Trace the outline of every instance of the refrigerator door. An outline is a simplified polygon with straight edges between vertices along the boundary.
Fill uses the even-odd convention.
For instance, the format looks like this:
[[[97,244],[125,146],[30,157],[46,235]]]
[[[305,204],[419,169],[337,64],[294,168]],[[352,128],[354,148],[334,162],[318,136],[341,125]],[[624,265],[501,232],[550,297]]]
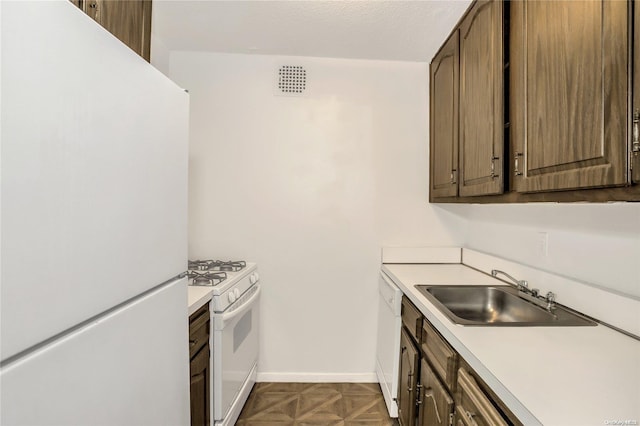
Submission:
[[[178,275],[187,268],[187,232],[188,94],[123,44],[68,1],[19,2],[2,2],[1,27],[2,50],[1,133],[1,295],[1,356],[2,361]]]
[[[0,370],[0,425],[122,425],[189,425],[189,373],[187,297],[186,281],[182,279],[161,287],[87,324],[5,367]]]

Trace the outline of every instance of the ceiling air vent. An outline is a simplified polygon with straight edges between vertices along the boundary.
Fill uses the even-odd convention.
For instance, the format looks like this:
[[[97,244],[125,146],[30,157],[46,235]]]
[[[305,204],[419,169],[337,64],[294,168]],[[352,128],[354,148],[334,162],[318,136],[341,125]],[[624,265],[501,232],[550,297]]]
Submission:
[[[303,66],[289,65],[284,65],[279,67],[277,72],[276,91],[277,94],[283,96],[302,96],[307,87],[306,76],[306,70]]]

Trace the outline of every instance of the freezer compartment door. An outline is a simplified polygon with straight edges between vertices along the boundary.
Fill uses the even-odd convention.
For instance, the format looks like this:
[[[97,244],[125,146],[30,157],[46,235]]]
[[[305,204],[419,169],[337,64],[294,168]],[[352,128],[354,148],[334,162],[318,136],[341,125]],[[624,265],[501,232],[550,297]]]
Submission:
[[[189,425],[189,380],[188,319],[186,299],[186,283],[184,279],[164,286],[90,323],[3,367],[0,371],[0,424],[16,426],[23,425],[154,425]]]

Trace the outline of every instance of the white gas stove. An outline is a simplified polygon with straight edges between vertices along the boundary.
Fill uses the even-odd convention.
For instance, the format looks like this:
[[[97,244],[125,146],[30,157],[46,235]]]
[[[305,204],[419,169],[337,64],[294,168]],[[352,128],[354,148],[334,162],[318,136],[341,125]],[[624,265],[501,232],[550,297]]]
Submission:
[[[194,261],[189,261],[188,284],[191,286],[203,287],[203,291],[212,293],[211,302],[211,310],[214,312],[223,312],[233,304],[248,290],[259,281],[256,263],[247,263],[243,261],[221,261],[207,260],[203,261],[198,260]]]
[[[255,382],[258,356],[258,339],[259,303],[261,288],[256,264],[243,262],[226,262],[209,260],[201,261],[189,261],[188,279],[190,288],[210,297],[212,354],[211,359],[211,398],[212,426],[230,426],[234,425]]]

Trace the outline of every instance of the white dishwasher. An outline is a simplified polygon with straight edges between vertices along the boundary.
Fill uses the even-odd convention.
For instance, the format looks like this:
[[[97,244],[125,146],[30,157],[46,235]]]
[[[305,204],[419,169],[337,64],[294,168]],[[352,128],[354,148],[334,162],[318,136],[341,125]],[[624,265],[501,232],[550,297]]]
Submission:
[[[391,279],[381,271],[379,279],[378,331],[377,338],[376,371],[378,379],[390,416],[395,417],[399,416],[396,401],[398,390],[399,362],[401,322],[402,291],[394,285]]]

